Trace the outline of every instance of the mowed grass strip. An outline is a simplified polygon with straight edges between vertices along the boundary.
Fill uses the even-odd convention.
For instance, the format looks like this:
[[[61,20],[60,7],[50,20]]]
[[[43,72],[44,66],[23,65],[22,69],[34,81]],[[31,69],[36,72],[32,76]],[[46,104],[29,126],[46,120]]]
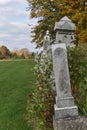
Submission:
[[[35,84],[33,72],[34,62],[33,60],[21,60],[17,61],[0,61],[0,130],[31,130],[30,126],[28,126],[27,122],[25,118],[26,118],[26,111],[28,96],[28,94],[32,92],[34,88]]]

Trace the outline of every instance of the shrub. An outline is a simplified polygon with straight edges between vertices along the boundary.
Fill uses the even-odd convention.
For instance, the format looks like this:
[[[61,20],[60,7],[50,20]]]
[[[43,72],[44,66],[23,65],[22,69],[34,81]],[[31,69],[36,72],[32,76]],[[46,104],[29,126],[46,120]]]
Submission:
[[[50,59],[45,55],[41,54],[38,56],[37,63],[34,69],[35,69],[36,81],[36,88],[34,92],[34,93],[29,95],[29,100],[28,104],[29,102],[28,109],[27,107],[29,114],[28,112],[29,118],[29,119],[33,119],[29,121],[29,123],[33,123],[34,124],[35,122],[35,128],[36,126],[35,130],[51,130],[52,128],[53,113],[54,99],[54,94],[52,90],[52,81],[51,77],[52,73],[52,63]]]
[[[87,102],[87,44],[83,44],[85,45],[81,45],[75,48],[68,48],[68,52],[69,66],[70,72],[71,82],[72,92],[75,98],[75,100],[81,113],[85,115],[86,117],[87,115],[87,104],[86,106]]]

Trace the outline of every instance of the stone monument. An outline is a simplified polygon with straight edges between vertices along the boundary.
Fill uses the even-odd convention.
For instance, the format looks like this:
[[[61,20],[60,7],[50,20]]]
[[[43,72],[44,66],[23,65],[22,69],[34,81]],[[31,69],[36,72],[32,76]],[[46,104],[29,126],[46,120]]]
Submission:
[[[69,46],[72,47],[76,45],[74,43],[75,39],[74,35],[76,28],[76,27],[74,23],[72,23],[72,21],[66,16],[64,16],[60,21],[55,23],[55,25],[54,29],[56,32],[56,44],[59,43],[57,44],[61,43],[65,43],[67,45],[65,46]]]
[[[56,102],[54,110],[55,112],[55,118],[62,118],[76,116],[78,115],[78,110],[76,105],[75,107],[74,100],[74,99],[71,93],[70,78],[69,76],[68,63],[67,59],[66,46],[65,44],[54,44],[56,45],[52,45],[52,49],[53,63],[53,69],[55,77],[56,89],[57,96],[56,97]]]
[[[54,106],[54,115],[53,122],[54,130],[87,130],[87,118],[83,117],[84,116],[79,116],[78,112],[78,108],[77,107],[74,103],[74,99],[72,95],[70,81],[69,71],[68,66],[67,53],[66,46],[74,47],[75,46],[73,42],[71,42],[75,40],[74,35],[75,30],[76,28],[74,23],[72,23],[70,19],[69,20],[67,16],[64,16],[60,21],[55,24],[55,28],[54,28],[56,32],[56,44],[52,45],[52,50],[53,68],[55,80],[56,90],[56,104]]]

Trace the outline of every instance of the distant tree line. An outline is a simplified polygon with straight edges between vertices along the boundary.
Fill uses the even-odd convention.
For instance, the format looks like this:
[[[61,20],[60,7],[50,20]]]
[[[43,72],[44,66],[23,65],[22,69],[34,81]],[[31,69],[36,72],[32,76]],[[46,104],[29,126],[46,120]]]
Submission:
[[[21,59],[26,59],[34,57],[33,56],[33,52],[31,52],[26,48],[25,48],[18,50],[11,51],[5,46],[0,46],[0,59],[18,59],[16,58]]]

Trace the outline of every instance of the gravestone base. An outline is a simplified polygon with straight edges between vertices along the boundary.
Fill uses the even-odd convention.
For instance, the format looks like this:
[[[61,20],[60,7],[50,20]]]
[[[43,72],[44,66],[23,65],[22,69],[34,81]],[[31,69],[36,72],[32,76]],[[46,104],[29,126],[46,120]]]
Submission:
[[[54,105],[55,113],[55,118],[58,118],[56,117],[60,118],[64,118],[69,117],[78,116],[78,111],[77,106],[65,107],[58,108],[56,104]]]
[[[72,117],[60,119],[58,117],[58,119],[54,117],[53,122],[53,124],[54,130],[87,130],[87,118],[82,116],[74,116],[76,117]]]

